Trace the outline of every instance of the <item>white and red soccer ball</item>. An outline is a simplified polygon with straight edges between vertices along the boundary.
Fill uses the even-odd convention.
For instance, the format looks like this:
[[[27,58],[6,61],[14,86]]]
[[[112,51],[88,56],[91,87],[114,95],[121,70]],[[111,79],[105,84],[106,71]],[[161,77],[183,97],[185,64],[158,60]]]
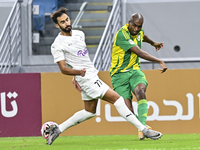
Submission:
[[[50,127],[53,125],[57,125],[58,127],[58,124],[54,122],[50,121],[45,123],[42,125],[41,131],[41,135],[46,139],[49,137]]]

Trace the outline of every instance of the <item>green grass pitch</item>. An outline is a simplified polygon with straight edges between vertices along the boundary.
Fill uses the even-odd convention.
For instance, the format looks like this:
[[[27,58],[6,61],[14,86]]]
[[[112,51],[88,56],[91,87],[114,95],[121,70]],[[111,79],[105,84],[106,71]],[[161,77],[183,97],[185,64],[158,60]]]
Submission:
[[[200,149],[200,134],[166,134],[159,140],[154,140],[146,139],[142,141],[138,141],[137,135],[117,135],[95,136],[61,136],[56,139],[52,145],[46,145],[46,140],[42,137],[18,137],[0,138],[0,150],[195,150]]]

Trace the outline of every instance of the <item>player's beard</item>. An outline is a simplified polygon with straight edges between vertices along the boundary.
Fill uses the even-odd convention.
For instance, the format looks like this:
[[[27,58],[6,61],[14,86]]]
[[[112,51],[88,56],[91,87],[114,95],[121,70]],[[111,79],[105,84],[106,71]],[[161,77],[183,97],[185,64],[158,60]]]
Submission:
[[[60,25],[60,28],[63,32],[68,33],[70,33],[71,30],[71,25],[68,25],[64,28],[63,29]],[[69,26],[70,28],[68,28]]]
[[[133,36],[134,36],[138,34],[140,32],[138,31],[133,31],[133,30],[129,33]]]

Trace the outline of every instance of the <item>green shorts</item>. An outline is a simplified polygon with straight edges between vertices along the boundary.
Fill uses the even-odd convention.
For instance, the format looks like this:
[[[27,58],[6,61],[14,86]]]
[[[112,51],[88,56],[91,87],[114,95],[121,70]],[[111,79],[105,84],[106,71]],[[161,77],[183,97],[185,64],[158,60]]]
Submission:
[[[132,100],[132,95],[131,91],[132,91],[134,95],[134,90],[136,86],[140,83],[142,83],[146,85],[147,87],[148,83],[144,74],[141,70],[131,70],[131,71],[119,73],[115,74],[111,77],[112,81],[113,90],[115,91],[121,96],[125,99],[127,98],[131,100]]]

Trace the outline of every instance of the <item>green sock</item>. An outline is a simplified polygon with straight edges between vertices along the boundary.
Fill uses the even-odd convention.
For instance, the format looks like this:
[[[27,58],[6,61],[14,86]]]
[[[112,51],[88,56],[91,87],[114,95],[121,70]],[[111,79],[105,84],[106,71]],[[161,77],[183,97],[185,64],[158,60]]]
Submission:
[[[146,124],[147,117],[148,113],[148,107],[147,100],[145,99],[141,99],[143,100],[139,100],[138,103],[138,118],[140,122],[144,125]]]

